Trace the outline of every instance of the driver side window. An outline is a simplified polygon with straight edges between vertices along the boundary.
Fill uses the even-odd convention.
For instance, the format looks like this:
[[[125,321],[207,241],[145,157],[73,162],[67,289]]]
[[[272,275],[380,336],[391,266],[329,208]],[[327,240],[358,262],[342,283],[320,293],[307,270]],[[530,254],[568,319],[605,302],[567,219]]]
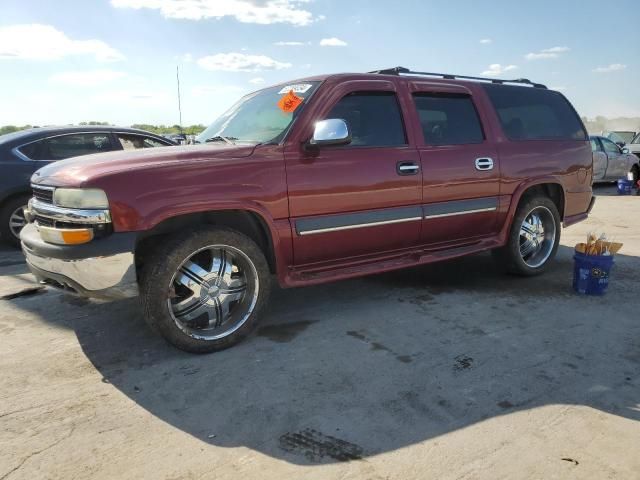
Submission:
[[[611,141],[603,138],[602,143],[604,147],[605,152],[613,154],[618,154],[621,152],[620,151],[617,145]]]
[[[395,93],[391,92],[353,92],[342,98],[331,110],[325,118],[330,119],[342,119],[348,124],[352,137],[352,142],[347,146],[360,147],[381,147],[402,146],[407,144],[402,117]]]

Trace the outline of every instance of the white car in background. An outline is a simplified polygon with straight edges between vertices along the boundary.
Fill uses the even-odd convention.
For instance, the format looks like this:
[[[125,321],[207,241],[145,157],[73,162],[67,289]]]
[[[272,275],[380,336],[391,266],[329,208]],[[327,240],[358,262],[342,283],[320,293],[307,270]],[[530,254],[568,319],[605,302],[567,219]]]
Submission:
[[[594,178],[593,183],[615,181],[621,178],[628,178],[628,173],[632,174],[634,183],[638,181],[640,174],[639,158],[635,155],[631,153],[628,147],[621,148],[615,143],[607,138],[599,136],[590,136],[590,140],[593,154]]]
[[[625,148],[631,153],[635,155],[640,159],[640,133],[638,133],[631,141],[625,145]]]

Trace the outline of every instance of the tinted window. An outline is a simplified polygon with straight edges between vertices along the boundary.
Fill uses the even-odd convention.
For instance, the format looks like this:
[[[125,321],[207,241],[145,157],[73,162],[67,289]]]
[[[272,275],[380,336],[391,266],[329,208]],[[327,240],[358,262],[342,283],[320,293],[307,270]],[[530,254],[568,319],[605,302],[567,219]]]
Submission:
[[[166,146],[168,145],[152,138],[140,135],[130,134],[116,134],[118,141],[124,150],[134,150],[138,149],[158,147],[162,146]]]
[[[21,153],[33,160],[58,160],[65,159],[70,157],[102,152],[111,150],[111,144],[108,133],[96,133],[92,134],[76,134],[66,135],[44,139],[36,142],[31,143],[20,148]]]
[[[351,146],[395,146],[407,144],[400,109],[395,94],[386,92],[355,92],[344,97],[335,105],[326,117],[346,120],[352,135]]]
[[[425,143],[432,145],[449,145],[481,143],[484,139],[482,128],[476,110],[470,97],[466,95],[436,94],[414,94],[414,101],[419,115]]]
[[[603,138],[601,139],[605,152],[615,154],[621,153],[617,145],[608,139]]]
[[[508,138],[512,140],[534,140],[538,139],[575,140],[586,140],[586,133],[581,121],[567,100],[560,93],[544,89],[513,86],[483,84],[496,110],[503,129]]]

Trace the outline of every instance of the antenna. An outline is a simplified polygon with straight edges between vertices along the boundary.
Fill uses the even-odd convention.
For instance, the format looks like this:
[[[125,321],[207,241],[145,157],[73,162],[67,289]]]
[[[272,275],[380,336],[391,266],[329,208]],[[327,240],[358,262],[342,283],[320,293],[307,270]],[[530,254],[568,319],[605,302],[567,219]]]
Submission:
[[[176,68],[177,90],[178,105],[179,115],[179,121],[180,133],[183,134],[182,121],[181,103],[180,86],[179,71],[179,67],[177,64]]]

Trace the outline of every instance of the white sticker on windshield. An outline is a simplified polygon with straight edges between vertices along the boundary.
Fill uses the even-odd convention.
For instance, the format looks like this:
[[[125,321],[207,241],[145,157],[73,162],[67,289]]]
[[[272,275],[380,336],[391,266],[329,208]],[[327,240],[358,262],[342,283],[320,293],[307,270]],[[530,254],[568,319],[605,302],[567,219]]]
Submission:
[[[295,84],[293,85],[288,85],[282,88],[278,93],[279,94],[284,94],[289,92],[292,91],[295,93],[304,93],[309,90],[312,86],[312,84]]]

